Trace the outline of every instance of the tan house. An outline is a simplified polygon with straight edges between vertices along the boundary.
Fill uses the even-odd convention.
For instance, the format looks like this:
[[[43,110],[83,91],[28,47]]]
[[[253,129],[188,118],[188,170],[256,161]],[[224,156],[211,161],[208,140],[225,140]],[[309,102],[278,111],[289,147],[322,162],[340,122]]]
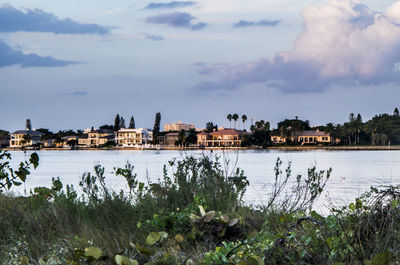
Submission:
[[[98,147],[107,143],[108,142],[115,142],[115,136],[114,131],[106,129],[100,129],[94,130],[87,131],[83,134],[87,135],[87,139],[86,136],[80,137],[78,140],[78,145],[84,146],[87,147]]]
[[[327,144],[332,143],[332,138],[329,133],[323,132],[325,131],[313,130],[305,130],[303,131],[294,133],[290,138],[291,142],[298,143],[302,145],[307,144]],[[278,135],[271,135],[271,140],[273,144],[281,144],[286,143],[286,138],[282,136]]]
[[[41,142],[41,136],[45,134],[42,133],[34,130],[20,130],[11,134],[10,139],[10,147],[13,148],[20,148],[26,146],[31,146],[42,143]],[[23,140],[25,135],[29,135],[30,139],[26,144]]]
[[[220,130],[209,133],[205,132],[199,133],[197,136],[197,144],[202,147],[240,147],[243,139],[243,135],[247,134],[247,132],[239,130],[233,129],[222,129],[224,130]]]
[[[188,131],[191,129],[195,129],[195,127],[194,123],[187,124],[180,121],[177,122],[172,124],[168,123],[165,123],[164,126],[164,130],[165,132],[174,131],[179,131],[183,130]]]
[[[179,141],[179,133],[177,132],[171,132],[165,135],[160,137],[160,142],[162,145],[169,146],[175,146],[176,142]],[[187,132],[186,135],[187,137]]]
[[[120,129],[117,133],[116,142],[118,146],[127,147],[135,147],[140,146],[147,145],[152,143],[152,135],[153,137],[152,131],[149,130],[144,128],[140,128],[138,129]]]
[[[89,147],[90,145],[90,143],[89,139],[88,134],[83,134],[83,136],[80,136],[78,139],[78,146],[82,146]]]
[[[275,134],[271,135],[271,140],[273,144],[282,144],[286,143],[286,138],[282,136],[281,136],[278,134]]]

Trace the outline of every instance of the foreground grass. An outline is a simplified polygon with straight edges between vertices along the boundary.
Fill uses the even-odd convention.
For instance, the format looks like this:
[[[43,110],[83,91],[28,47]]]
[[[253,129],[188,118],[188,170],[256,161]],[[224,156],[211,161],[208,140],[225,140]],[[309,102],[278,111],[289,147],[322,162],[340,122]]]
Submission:
[[[322,192],[330,173],[310,168],[306,177],[296,177],[293,186],[289,187],[293,192],[289,197],[282,194],[292,180],[290,166],[281,171],[282,164],[278,159],[275,170],[275,183],[263,207],[243,206],[241,200],[249,183],[244,173],[238,169],[227,170],[218,157],[187,157],[168,163],[174,172],[169,175],[166,167],[158,183],[139,183],[132,165],[114,169],[114,173],[127,183],[127,190],[120,192],[109,190],[105,184],[106,175],[102,166],[96,166],[93,173],[85,173],[81,178],[79,197],[73,186],[64,187],[59,179],[53,179],[52,187],[37,187],[29,197],[14,197],[10,195],[0,194],[0,264],[367,264],[397,264],[400,260],[400,210],[400,189],[396,187],[373,188],[353,203],[338,209],[333,209],[330,216],[322,216],[312,210],[312,205]]]

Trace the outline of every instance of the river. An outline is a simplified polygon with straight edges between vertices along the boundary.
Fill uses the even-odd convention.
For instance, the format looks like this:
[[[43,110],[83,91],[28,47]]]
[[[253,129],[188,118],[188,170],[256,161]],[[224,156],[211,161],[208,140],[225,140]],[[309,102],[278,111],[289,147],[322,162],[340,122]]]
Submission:
[[[249,203],[262,203],[266,201],[274,179],[274,167],[278,157],[284,162],[283,170],[288,162],[292,162],[292,175],[306,175],[308,168],[315,166],[321,170],[332,168],[332,173],[325,190],[318,203],[318,207],[332,207],[331,203],[338,204],[348,203],[372,186],[383,185],[400,185],[400,151],[331,151],[317,150],[307,151],[248,150],[244,151],[214,151],[213,153],[231,161],[230,165],[233,167],[237,159],[237,166],[244,170],[250,184],[244,199]],[[146,175],[154,183],[162,176],[163,167],[169,160],[187,155],[200,155],[204,152],[209,155],[209,151],[103,151],[98,151],[38,151],[40,159],[40,165],[27,179],[26,184],[12,190],[19,194],[29,193],[30,189],[39,186],[50,186],[52,177],[59,177],[64,184],[72,184],[79,190],[78,184],[82,173],[93,170],[93,165],[100,164],[106,168],[108,185],[118,190],[125,187],[123,179],[112,175],[113,167],[122,167],[128,161],[135,166],[135,171],[141,181],[146,181]],[[29,156],[29,151],[26,155],[21,151],[11,151],[13,159],[12,164],[15,166]]]

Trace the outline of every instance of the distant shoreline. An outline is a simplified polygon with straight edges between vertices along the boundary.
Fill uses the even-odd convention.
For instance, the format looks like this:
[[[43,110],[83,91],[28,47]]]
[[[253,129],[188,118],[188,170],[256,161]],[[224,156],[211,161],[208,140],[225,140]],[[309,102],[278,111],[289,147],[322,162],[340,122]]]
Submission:
[[[80,148],[76,149],[56,148],[42,148],[39,150],[46,151],[180,151],[213,150],[263,150],[298,151],[310,151],[314,150],[337,151],[400,151],[400,145],[395,146],[276,146],[265,148],[256,148],[240,147],[222,148],[218,147],[198,148],[161,147],[159,148],[122,148],[118,147],[110,148]],[[20,148],[4,148],[0,150],[15,151],[24,151]],[[31,151],[35,149],[27,149],[27,151]]]

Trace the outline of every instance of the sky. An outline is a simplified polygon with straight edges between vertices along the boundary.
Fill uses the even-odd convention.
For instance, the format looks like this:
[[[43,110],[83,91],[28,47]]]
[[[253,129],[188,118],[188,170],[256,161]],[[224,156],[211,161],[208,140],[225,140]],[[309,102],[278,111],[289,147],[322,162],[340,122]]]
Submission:
[[[231,113],[246,114],[250,118],[269,121],[274,126],[281,120],[297,116],[313,125],[345,122],[350,113],[360,113],[365,121],[378,113],[392,113],[395,107],[400,107],[400,1],[378,0],[217,0],[172,1],[166,0],[95,0],[17,0],[0,2],[0,94],[1,102],[0,129],[12,131],[24,128],[26,118],[30,118],[34,128],[49,128],[54,131],[65,129],[83,129],[112,123],[117,112],[127,121],[134,115],[136,127],[153,127],[156,112],[161,112],[162,122],[194,122],[197,128],[204,128],[207,121],[211,121],[221,126],[230,127],[226,116]]]

